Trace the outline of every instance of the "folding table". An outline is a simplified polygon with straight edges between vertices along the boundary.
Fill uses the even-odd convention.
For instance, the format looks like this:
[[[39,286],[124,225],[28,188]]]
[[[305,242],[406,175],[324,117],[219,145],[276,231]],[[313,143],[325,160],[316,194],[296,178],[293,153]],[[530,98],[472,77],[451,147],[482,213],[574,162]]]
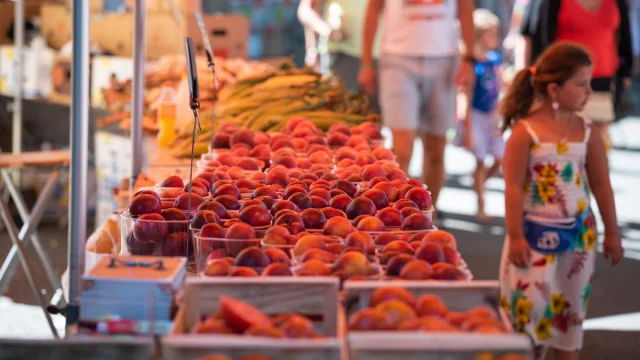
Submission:
[[[70,153],[67,149],[59,151],[35,152],[26,152],[18,154],[0,153],[0,191],[4,185],[9,192],[22,220],[23,225],[19,232],[10,212],[7,201],[0,201],[0,214],[13,245],[0,270],[0,294],[4,293],[15,273],[18,263],[22,265],[30,287],[39,304],[43,310],[54,336],[58,336],[57,332],[47,308],[48,304],[57,305],[64,305],[65,301],[60,280],[56,275],[45,251],[37,235],[36,230],[50,200],[57,180],[61,171],[66,169],[70,160]],[[12,181],[10,171],[26,167],[54,168],[40,193],[30,213],[20,193]],[[54,293],[52,300],[45,299],[42,289],[38,284],[32,265],[26,255],[25,249],[31,242]]]

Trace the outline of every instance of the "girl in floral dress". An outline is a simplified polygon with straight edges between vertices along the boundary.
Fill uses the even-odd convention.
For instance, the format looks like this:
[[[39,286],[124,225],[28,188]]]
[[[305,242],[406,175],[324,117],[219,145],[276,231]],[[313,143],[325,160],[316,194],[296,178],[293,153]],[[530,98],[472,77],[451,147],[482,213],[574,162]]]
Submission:
[[[537,357],[543,357],[546,348],[554,349],[556,359],[577,359],[583,338],[582,324],[586,315],[595,264],[597,237],[595,219],[590,207],[590,192],[595,196],[605,226],[604,255],[615,266],[624,255],[619,234],[605,148],[598,130],[587,120],[576,115],[585,105],[592,91],[590,85],[592,66],[591,58],[582,47],[568,43],[556,43],[542,54],[534,67],[520,71],[516,76],[504,99],[500,109],[505,121],[504,130],[511,129],[512,133],[507,143],[503,167],[506,186],[505,195],[507,236],[504,244],[500,273],[502,305],[511,318],[515,329],[531,336],[537,345]],[[576,220],[567,250],[557,251],[544,251],[539,238],[535,240],[525,237],[524,221],[532,216],[549,221]]]

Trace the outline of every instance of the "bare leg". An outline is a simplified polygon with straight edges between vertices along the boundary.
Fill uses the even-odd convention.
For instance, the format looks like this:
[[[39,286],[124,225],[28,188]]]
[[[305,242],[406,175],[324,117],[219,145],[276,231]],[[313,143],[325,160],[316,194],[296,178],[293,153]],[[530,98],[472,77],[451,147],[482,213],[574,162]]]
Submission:
[[[477,212],[476,217],[478,221],[483,222],[488,222],[492,219],[486,215],[485,210],[484,192],[485,190],[485,182],[487,178],[487,170],[484,165],[483,161],[478,160],[477,163],[476,169],[473,174],[474,178],[474,183],[473,188],[476,193],[477,197]]]
[[[434,206],[436,206],[440,191],[444,185],[445,178],[444,157],[446,142],[446,137],[430,135],[427,134],[422,136],[424,154],[423,175],[423,180],[428,186],[432,196]]]
[[[579,351],[573,351],[567,352],[569,351],[563,351],[555,349],[554,348],[554,352],[555,358],[557,360],[578,360],[579,356]]]
[[[416,135],[416,130],[392,130],[393,142],[394,151],[396,158],[401,170],[408,174],[408,169],[410,161],[412,156],[413,150],[413,146]]]
[[[502,160],[500,159],[495,159],[493,164],[489,169],[486,174],[486,176],[485,181],[490,178],[494,176],[499,172],[501,168]]]

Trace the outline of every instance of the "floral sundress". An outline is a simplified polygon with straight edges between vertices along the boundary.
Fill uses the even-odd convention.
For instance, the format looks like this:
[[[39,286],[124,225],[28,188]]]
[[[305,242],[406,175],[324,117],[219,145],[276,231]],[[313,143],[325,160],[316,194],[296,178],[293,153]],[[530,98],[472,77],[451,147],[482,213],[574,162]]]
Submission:
[[[510,317],[515,330],[529,334],[539,349],[549,347],[565,351],[581,350],[583,339],[582,324],[585,318],[591,290],[591,282],[595,267],[597,237],[595,219],[590,209],[590,195],[586,180],[585,168],[587,145],[591,131],[591,124],[585,120],[585,136],[583,142],[541,143],[530,125],[521,119],[533,141],[530,155],[526,182],[524,186],[525,196],[524,207],[525,213],[546,218],[565,218],[583,216],[581,229],[570,250],[555,254],[543,254],[532,250],[531,266],[527,268],[518,268],[509,261],[509,239],[504,242],[500,271],[501,305]]]

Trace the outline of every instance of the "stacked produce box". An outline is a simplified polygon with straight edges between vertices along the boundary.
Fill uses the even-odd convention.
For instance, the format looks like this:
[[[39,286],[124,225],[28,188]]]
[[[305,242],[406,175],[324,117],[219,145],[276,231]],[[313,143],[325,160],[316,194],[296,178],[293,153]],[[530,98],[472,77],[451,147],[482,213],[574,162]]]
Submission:
[[[382,147],[382,137],[375,123],[316,120],[295,116],[282,123],[280,132],[268,133],[232,120],[219,125],[207,152],[201,156],[193,182],[173,176],[135,194],[122,218],[122,249],[125,254],[188,257],[193,274],[186,282],[184,299],[175,319],[173,332],[162,341],[163,358],[212,359],[427,359],[445,357],[457,359],[528,359],[533,347],[527,339],[515,334],[499,307],[497,283],[475,282],[458,251],[454,236],[432,226],[433,203],[427,187],[400,170],[391,151]]]

